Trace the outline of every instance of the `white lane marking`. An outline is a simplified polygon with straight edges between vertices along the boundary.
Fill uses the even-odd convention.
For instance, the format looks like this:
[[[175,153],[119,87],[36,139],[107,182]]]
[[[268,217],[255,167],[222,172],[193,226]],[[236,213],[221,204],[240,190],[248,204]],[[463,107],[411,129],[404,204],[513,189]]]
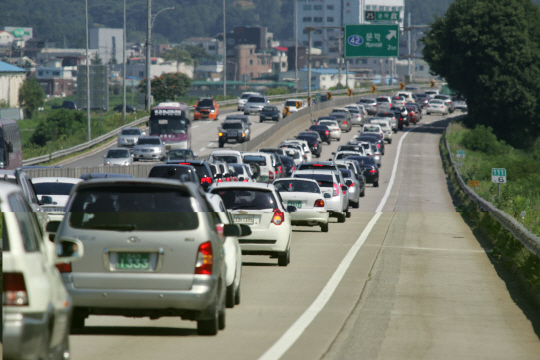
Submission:
[[[205,150],[206,148],[207,147],[202,147],[204,148],[199,149],[199,152],[201,152]]]
[[[378,207],[375,214],[369,222],[355,243],[347,253],[332,276],[316,299],[310,306],[280,338],[258,360],[276,360],[281,358],[290,348],[303,333],[315,318],[322,310],[333,294],[349,267],[357,253],[366,240],[377,221],[382,215],[382,210],[388,198],[393,186],[397,169],[400,151],[403,141],[409,132],[418,127],[409,129],[400,140],[398,147],[390,181],[387,190]]]
[[[200,124],[198,125],[192,126],[192,129],[194,129],[200,126]]]
[[[321,292],[311,305],[271,348],[266,351],[258,360],[272,360],[279,359],[296,341],[324,307],[333,294],[349,267],[360,248],[364,243],[376,223],[382,214],[379,212],[374,215],[360,236],[341,262],[338,267]]]

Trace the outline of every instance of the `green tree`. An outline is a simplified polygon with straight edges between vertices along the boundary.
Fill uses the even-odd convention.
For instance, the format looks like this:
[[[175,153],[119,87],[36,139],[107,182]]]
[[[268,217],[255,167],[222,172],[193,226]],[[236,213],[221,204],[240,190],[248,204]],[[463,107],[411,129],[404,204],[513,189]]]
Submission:
[[[82,112],[74,111],[66,109],[58,109],[50,112],[45,120],[40,123],[36,128],[30,140],[33,143],[43,147],[48,143],[46,142],[61,140],[73,135],[84,127],[84,113]]]
[[[203,44],[200,44],[196,45],[187,45],[183,48],[187,51],[192,59],[193,59],[194,66],[197,67],[201,60],[205,59],[210,60],[212,60],[216,58],[215,56],[208,54],[202,45]]]
[[[156,102],[173,101],[180,97],[186,96],[191,85],[191,79],[186,74],[180,73],[167,73],[158,77],[154,77],[151,81],[151,93]],[[140,92],[146,93],[146,79],[144,79],[139,83]]]
[[[43,106],[46,95],[44,91],[37,81],[36,77],[32,77],[27,80],[25,80],[19,91],[19,104],[24,110],[27,117],[31,117],[35,113],[39,107]]]
[[[94,58],[90,59],[91,61],[91,65],[102,65],[102,61],[101,57],[100,57],[98,52],[96,52]]]
[[[179,72],[179,69],[180,63],[184,63],[188,65],[192,64],[193,60],[189,52],[186,51],[181,49],[175,48],[174,48],[165,53],[165,54],[161,56],[166,60],[172,61],[176,61],[177,63],[177,72]]]
[[[470,114],[470,126],[478,125],[490,126],[498,137],[517,147],[529,147],[540,134],[540,121],[538,117],[540,110],[540,24],[540,8],[529,0],[457,0],[449,6],[444,17],[436,19],[422,40],[425,45],[423,53],[433,72],[446,79],[450,88],[466,97]]]

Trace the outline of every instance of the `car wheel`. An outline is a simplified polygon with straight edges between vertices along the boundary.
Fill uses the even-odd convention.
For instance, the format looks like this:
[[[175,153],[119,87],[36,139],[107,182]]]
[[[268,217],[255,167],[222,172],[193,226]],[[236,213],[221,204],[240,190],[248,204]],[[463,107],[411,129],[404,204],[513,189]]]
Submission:
[[[240,284],[235,292],[235,305],[239,305],[241,300],[241,291],[240,289],[241,287]]]
[[[321,229],[321,232],[323,232],[327,233],[329,230],[329,224],[327,223],[328,224],[324,224],[320,225]]]
[[[265,121],[262,119],[260,119],[260,123],[263,123]]]
[[[233,308],[235,304],[236,303],[235,298],[236,293],[234,287],[234,283],[229,286],[227,286],[226,293],[226,307],[229,308]]]
[[[218,299],[216,294],[215,301],[213,305],[213,312],[212,319],[206,320],[197,320],[197,331],[198,335],[216,335],[218,332],[219,324],[219,320],[220,316],[218,308]]]
[[[250,114],[244,111],[244,115],[248,115]]]
[[[346,216],[345,214],[346,218],[350,218],[351,216],[351,212],[347,211],[346,212]]]
[[[278,254],[278,266],[287,266],[290,262],[290,248],[288,248],[285,252],[281,253]]]
[[[328,146],[329,145],[331,144],[331,140],[329,138],[327,141]]]
[[[224,147],[224,143],[221,141],[219,141],[219,145],[218,143],[219,148],[223,148]]]
[[[346,220],[346,214],[342,214],[340,212],[337,216],[338,223],[344,223]]]
[[[426,115],[430,115],[430,113],[428,112],[426,112]]]
[[[71,331],[72,333],[74,329],[80,329],[84,328],[85,324],[85,317],[81,315],[77,314],[74,310],[72,317],[71,326]]]
[[[388,144],[392,144],[392,139],[389,139],[388,142]]]
[[[360,197],[365,197],[365,189],[360,193]]]
[[[379,187],[379,181],[377,181],[373,183],[373,187]]]
[[[360,204],[359,200],[355,203],[354,201],[352,204],[352,208],[357,209],[358,209]]]
[[[224,330],[226,326],[226,313],[225,306],[223,306],[221,311],[218,316],[218,329],[220,330]]]

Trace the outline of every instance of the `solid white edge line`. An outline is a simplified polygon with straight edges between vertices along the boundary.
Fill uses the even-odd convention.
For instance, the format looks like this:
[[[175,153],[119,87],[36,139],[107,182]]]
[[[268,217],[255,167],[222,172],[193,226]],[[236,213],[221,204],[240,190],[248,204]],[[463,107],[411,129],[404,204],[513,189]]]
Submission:
[[[318,296],[310,306],[289,328],[258,360],[279,360],[290,348],[294,344],[324,307],[335,291],[345,274],[357,253],[369,235],[374,226],[382,214],[382,210],[388,198],[394,183],[396,173],[402,144],[409,132],[418,127],[408,129],[404,135],[400,140],[398,147],[390,181],[385,194],[375,212],[375,214],[366,226],[360,236],[345,256],[334,273]]]

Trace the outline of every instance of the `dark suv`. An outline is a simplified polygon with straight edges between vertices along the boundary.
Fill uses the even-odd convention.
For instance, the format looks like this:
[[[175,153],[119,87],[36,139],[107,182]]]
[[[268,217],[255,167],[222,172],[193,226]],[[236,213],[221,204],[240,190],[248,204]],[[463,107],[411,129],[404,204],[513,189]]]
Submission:
[[[197,173],[200,179],[200,183],[204,190],[207,191],[209,187],[213,184],[213,175],[210,166],[206,160],[193,160],[181,161],[175,160],[177,161],[167,161],[166,164],[170,164],[189,165],[193,167]]]
[[[221,127],[218,131],[219,143],[219,148],[223,148],[225,143],[242,143],[250,140],[250,133],[242,121],[230,120],[222,123]]]
[[[320,138],[319,134],[316,132],[302,132],[295,138],[299,140],[304,140],[308,142],[308,145],[312,154],[316,157],[320,157],[322,150],[322,141]]]

